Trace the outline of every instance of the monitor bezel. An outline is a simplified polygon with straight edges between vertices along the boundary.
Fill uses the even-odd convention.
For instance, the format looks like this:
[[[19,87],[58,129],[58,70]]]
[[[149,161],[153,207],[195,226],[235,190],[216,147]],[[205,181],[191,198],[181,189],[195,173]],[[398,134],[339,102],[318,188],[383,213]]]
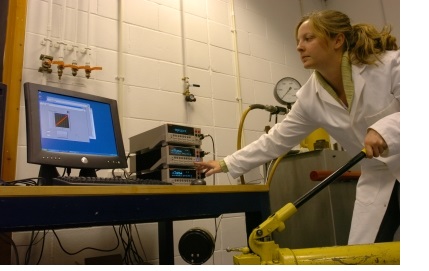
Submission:
[[[38,164],[42,166],[50,166],[67,168],[86,169],[108,169],[127,168],[127,159],[125,153],[120,123],[117,102],[116,100],[81,92],[74,91],[67,89],[28,82],[24,83],[24,93],[26,118],[27,140],[27,163]],[[39,101],[39,91],[62,95],[108,104],[110,107],[114,133],[116,141],[117,156],[108,156],[87,154],[83,155],[79,154],[64,153],[60,152],[56,153],[61,159],[46,160],[41,157],[52,156],[55,152],[46,151],[42,149],[41,142],[41,130],[39,116],[40,116]],[[85,156],[87,163],[83,163],[82,160]]]

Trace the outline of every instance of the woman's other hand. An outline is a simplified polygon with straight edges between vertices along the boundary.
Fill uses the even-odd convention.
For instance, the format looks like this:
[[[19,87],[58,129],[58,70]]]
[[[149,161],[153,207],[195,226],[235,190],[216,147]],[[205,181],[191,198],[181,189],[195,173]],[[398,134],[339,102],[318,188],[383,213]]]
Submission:
[[[381,135],[376,131],[372,129],[368,129],[368,131],[364,141],[364,143],[366,151],[367,158],[371,158],[381,156],[385,150],[387,150],[388,147],[385,141]]]

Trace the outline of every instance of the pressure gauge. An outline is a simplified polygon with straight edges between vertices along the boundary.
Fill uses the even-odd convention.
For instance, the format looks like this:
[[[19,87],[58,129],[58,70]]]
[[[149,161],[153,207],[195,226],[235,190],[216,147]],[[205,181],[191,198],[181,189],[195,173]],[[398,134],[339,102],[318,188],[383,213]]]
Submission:
[[[282,104],[290,106],[294,103],[295,103],[297,98],[296,94],[299,89],[301,88],[301,84],[295,79],[291,77],[285,77],[280,80],[277,83],[274,89],[274,96],[277,101]]]

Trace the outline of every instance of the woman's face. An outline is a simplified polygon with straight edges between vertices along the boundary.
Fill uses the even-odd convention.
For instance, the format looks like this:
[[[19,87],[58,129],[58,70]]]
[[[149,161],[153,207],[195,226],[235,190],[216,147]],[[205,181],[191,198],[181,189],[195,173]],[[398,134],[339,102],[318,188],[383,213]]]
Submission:
[[[297,33],[297,51],[299,52],[301,60],[303,64],[305,69],[314,69],[318,70],[322,69],[331,63],[333,56],[334,50],[333,45],[331,40],[327,42],[314,34],[313,30],[309,21],[306,21],[299,26]]]

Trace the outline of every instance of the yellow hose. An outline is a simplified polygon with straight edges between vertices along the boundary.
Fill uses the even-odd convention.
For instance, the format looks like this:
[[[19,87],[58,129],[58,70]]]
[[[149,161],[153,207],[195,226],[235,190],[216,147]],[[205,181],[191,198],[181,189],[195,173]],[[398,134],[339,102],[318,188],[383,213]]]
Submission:
[[[241,148],[242,138],[242,134],[244,123],[244,121],[247,115],[250,111],[250,110],[255,109],[251,106],[249,106],[243,113],[241,117],[238,129],[237,140],[237,150],[240,150]],[[240,180],[241,184],[245,184],[244,177],[244,175],[242,175],[241,177],[240,175]]]
[[[273,165],[268,174],[266,185],[270,186],[270,184],[271,182],[276,169],[281,160],[287,155],[285,154],[277,158]]]
[[[241,117],[238,129],[237,140],[237,150],[240,150],[242,146],[242,134],[244,123],[244,121],[247,115],[251,110],[256,109],[266,109],[266,106],[259,104],[252,104],[244,111]],[[276,168],[281,160],[286,154],[285,155],[278,157],[273,166],[273,167],[269,173],[267,180],[267,184],[269,185],[270,183]],[[241,184],[245,184],[244,175],[242,175],[241,177],[240,175],[240,180]]]

